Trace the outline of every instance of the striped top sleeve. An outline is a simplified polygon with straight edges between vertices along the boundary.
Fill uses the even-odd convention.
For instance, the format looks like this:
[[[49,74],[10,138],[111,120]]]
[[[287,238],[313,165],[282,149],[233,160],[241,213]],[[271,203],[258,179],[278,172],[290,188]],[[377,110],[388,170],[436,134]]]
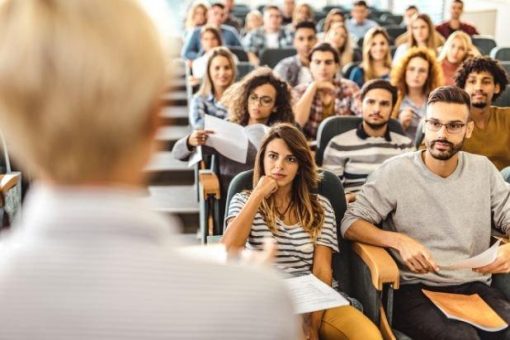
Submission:
[[[279,269],[288,273],[311,273],[312,269],[314,249],[314,244],[309,234],[298,224],[289,226],[279,219],[276,222],[276,229],[274,234],[272,233],[260,212],[257,212],[254,218],[249,236],[246,244],[246,248],[256,250],[262,250],[265,237],[275,239],[278,245],[278,249],[275,262],[275,266]],[[339,252],[336,227],[336,219],[330,202],[324,197],[319,195],[318,198],[324,210],[325,218],[321,231],[315,243],[328,247],[334,252]],[[238,214],[246,203],[249,197],[247,192],[237,194],[233,197],[229,207],[228,213],[227,222]]]

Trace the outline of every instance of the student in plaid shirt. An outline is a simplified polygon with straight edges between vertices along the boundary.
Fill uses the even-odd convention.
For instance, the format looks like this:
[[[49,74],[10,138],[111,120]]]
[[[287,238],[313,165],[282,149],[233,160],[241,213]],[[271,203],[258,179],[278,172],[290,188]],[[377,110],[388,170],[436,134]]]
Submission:
[[[291,47],[293,43],[293,36],[282,27],[282,15],[280,9],[276,6],[267,6],[264,8],[263,19],[263,27],[249,33],[244,37],[242,43],[248,53],[249,59],[252,64],[257,65],[260,63],[259,56],[263,49],[268,48],[276,48]]]
[[[336,73],[340,66],[338,51],[328,43],[322,43],[313,48],[310,54],[310,69],[314,80],[308,84],[301,84],[294,88],[294,98],[298,99],[295,104],[294,109],[296,122],[303,127],[303,131],[308,139],[315,139],[318,127],[324,118],[335,115],[351,115],[356,114],[358,110],[355,98],[359,96],[359,88],[354,82],[344,79],[335,79]]]

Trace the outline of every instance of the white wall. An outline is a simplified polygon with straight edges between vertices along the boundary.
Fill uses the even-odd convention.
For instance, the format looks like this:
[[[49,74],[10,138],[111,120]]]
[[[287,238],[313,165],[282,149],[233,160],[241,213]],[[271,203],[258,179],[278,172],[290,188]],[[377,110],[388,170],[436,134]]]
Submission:
[[[500,46],[510,46],[509,21],[510,23],[510,0],[465,0],[465,9],[464,20],[473,23],[479,30],[481,34],[486,34],[494,36],[499,47]]]

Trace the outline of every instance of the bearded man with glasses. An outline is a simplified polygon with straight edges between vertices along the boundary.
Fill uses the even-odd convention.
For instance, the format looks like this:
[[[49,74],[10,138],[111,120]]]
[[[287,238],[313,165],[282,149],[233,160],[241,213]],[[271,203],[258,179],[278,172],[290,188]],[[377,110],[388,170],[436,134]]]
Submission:
[[[447,318],[423,293],[422,289],[449,293],[468,294],[478,294],[505,322],[510,323],[510,301],[498,290],[490,286],[492,273],[510,273],[510,243],[500,246],[495,260],[487,266],[461,270],[448,269],[448,265],[482,253],[490,247],[492,225],[510,237],[510,190],[496,168],[486,157],[461,151],[465,139],[471,136],[474,126],[470,113],[470,97],[464,90],[453,86],[444,86],[433,91],[428,98],[424,130],[426,149],[397,156],[387,161],[374,171],[358,194],[355,202],[349,205],[341,226],[342,235],[346,238],[388,248],[395,258],[400,268],[401,289],[395,291],[394,318],[393,327],[416,339],[474,339],[485,338],[510,339],[510,328],[491,333],[479,330],[470,324]]]

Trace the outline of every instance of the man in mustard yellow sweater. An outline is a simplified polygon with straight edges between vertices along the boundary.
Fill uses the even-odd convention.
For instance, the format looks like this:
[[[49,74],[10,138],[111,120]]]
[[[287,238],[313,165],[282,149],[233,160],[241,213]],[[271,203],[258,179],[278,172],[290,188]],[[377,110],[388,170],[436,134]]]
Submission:
[[[506,167],[510,166],[510,107],[503,108],[492,106],[493,101],[505,90],[508,81],[507,76],[505,71],[497,61],[488,57],[475,57],[465,61],[457,73],[455,81],[457,86],[464,89],[471,96],[471,116],[475,124],[471,138],[466,139],[463,150],[468,152],[487,156],[496,166],[500,170]]]

